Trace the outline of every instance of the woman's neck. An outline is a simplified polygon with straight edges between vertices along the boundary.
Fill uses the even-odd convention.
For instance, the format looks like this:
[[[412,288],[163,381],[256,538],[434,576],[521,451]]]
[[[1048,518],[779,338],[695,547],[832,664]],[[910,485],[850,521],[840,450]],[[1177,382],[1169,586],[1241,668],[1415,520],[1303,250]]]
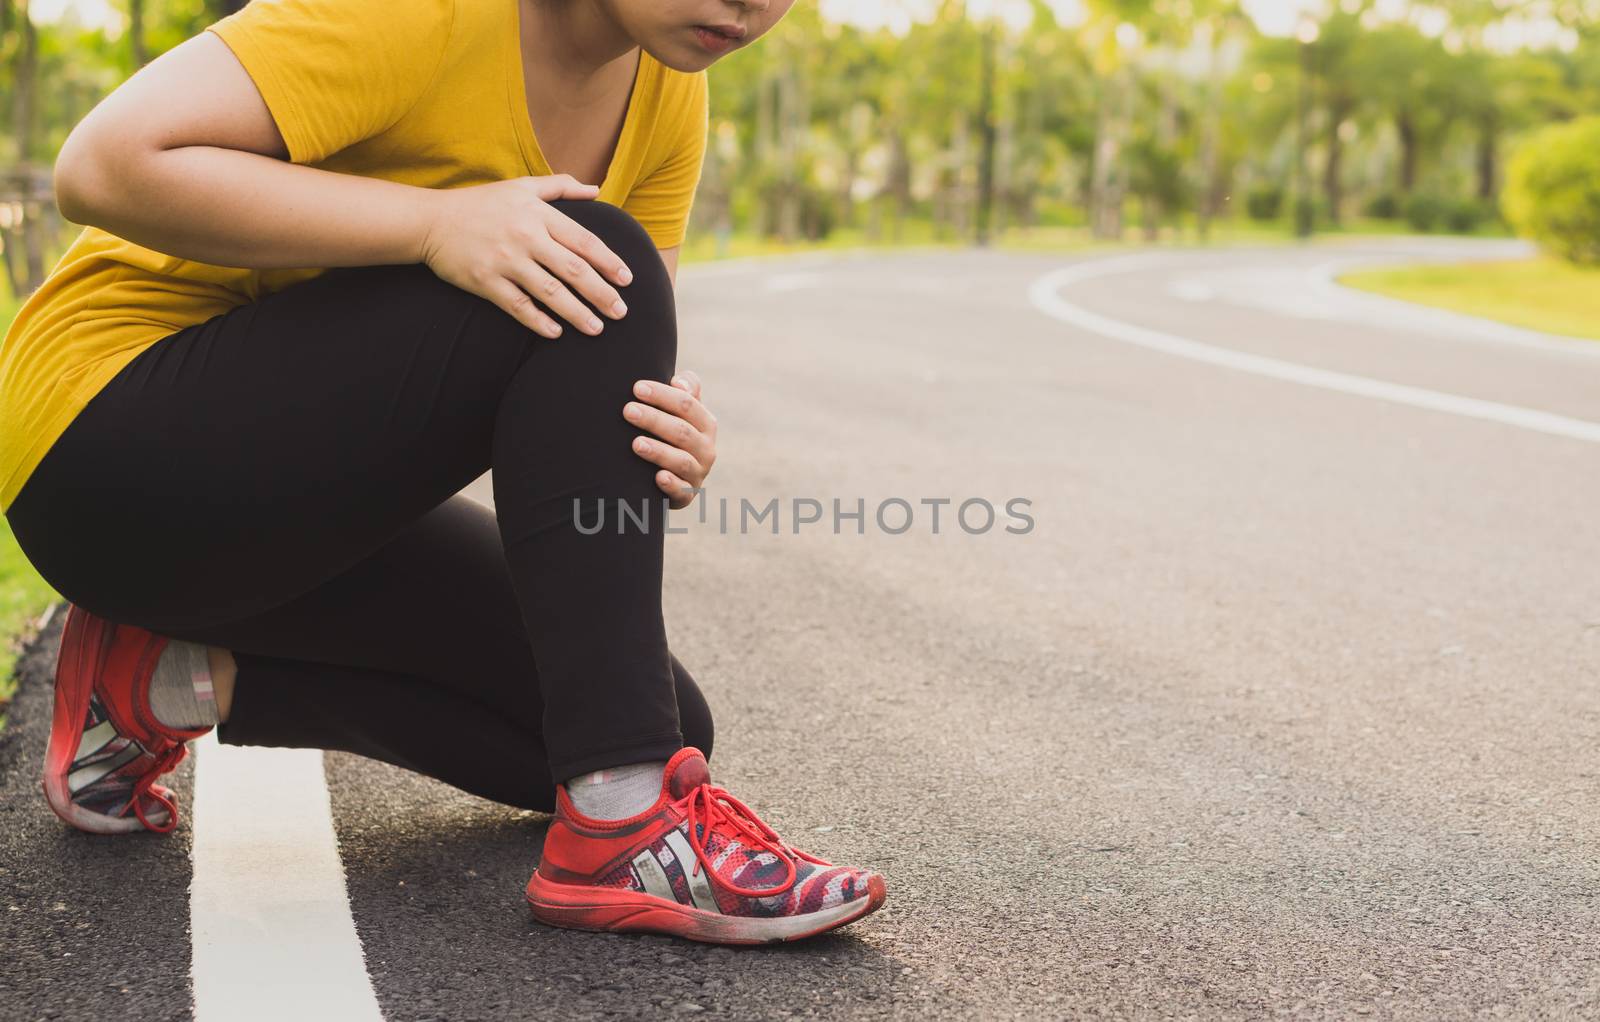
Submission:
[[[636,50],[636,44],[602,4],[589,0],[515,0],[521,7],[521,43],[526,65],[541,77],[558,79],[565,83],[575,105],[581,105],[590,88],[602,93],[613,87],[616,63]]]

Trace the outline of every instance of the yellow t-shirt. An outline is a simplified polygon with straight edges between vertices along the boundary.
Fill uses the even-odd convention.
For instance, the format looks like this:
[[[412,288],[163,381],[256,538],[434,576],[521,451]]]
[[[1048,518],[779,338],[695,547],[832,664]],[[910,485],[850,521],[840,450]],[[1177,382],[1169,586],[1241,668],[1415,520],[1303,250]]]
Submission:
[[[519,37],[518,0],[255,0],[209,28],[231,48],[259,89],[286,143],[291,162],[437,189],[552,173],[534,137],[526,103]],[[0,512],[7,508],[49,448],[88,401],[138,353],[175,331],[324,272],[319,269],[256,270],[215,266],[168,256],[91,227],[84,230],[21,309],[0,347]],[[642,53],[624,125],[599,197],[632,213],[661,249],[681,244],[704,154],[708,113],[705,75],[677,72]]]

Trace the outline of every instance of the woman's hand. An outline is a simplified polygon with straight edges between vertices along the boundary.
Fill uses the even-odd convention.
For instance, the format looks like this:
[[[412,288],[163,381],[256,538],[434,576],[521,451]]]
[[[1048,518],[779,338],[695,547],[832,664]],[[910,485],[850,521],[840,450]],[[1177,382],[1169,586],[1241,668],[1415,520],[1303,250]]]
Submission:
[[[614,285],[625,286],[632,281],[631,271],[597,236],[548,204],[559,199],[595,199],[599,188],[578,182],[569,175],[518,178],[470,187],[432,190],[422,252],[423,261],[442,279],[490,301],[533,330],[553,339],[562,333],[562,325],[537,307],[534,298],[587,334],[600,334],[604,324],[573,294],[574,290],[611,319],[620,319],[628,311]]]
[[[661,468],[656,474],[657,486],[671,498],[670,507],[677,510],[686,507],[694,500],[694,490],[702,487],[716,457],[717,420],[701,402],[701,382],[696,373],[685,370],[673,377],[671,387],[656,381],[639,381],[634,387],[635,401],[625,404],[623,413],[628,422],[654,433],[657,439],[641,436],[632,442],[635,453]]]

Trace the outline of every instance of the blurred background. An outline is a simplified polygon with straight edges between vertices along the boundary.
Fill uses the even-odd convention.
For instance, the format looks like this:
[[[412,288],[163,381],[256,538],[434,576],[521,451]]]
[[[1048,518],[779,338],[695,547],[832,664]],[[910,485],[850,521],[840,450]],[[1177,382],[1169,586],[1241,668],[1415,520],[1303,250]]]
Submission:
[[[770,39],[714,68],[712,138],[698,205],[691,259],[813,245],[937,243],[1074,244],[1088,239],[1201,240],[1323,231],[1528,232],[1570,259],[1594,256],[1593,221],[1588,244],[1552,234],[1580,210],[1541,209],[1561,198],[1533,194],[1515,159],[1531,149],[1559,150],[1584,115],[1600,110],[1600,3],[1590,0],[803,0]],[[48,202],[49,167],[70,126],[132,70],[241,4],[234,0],[0,0],[0,231],[7,296],[35,286],[70,235]],[[1600,179],[1600,147],[1573,143],[1565,159],[1589,161],[1575,174]]]
[[[925,2],[826,1],[801,5],[766,49],[738,53],[716,71],[715,140],[700,216],[707,227],[791,239],[858,230],[868,240],[899,234],[978,241],[1038,227],[1085,228],[1096,237],[1117,238],[1131,228],[1147,238],[1294,218],[1302,231],[1396,222],[1418,231],[1492,229],[1498,224],[1506,156],[1537,128],[1594,111],[1600,98],[1600,39],[1590,18],[1597,5],[1506,0],[1345,0],[1337,4],[1287,0],[1008,0]]]

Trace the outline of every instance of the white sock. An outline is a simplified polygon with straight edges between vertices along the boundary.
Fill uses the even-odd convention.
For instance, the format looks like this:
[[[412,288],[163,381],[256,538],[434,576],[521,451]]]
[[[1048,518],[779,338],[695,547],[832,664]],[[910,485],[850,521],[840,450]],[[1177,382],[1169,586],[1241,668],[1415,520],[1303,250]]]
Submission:
[[[151,708],[157,720],[168,727],[186,730],[215,725],[219,722],[219,712],[215,700],[207,646],[176,640],[169,640],[157,664],[150,684],[149,699]]]
[[[660,796],[666,762],[647,762],[615,767],[577,776],[566,782],[567,794],[573,805],[583,816],[599,820],[621,820],[637,815],[653,806]]]

